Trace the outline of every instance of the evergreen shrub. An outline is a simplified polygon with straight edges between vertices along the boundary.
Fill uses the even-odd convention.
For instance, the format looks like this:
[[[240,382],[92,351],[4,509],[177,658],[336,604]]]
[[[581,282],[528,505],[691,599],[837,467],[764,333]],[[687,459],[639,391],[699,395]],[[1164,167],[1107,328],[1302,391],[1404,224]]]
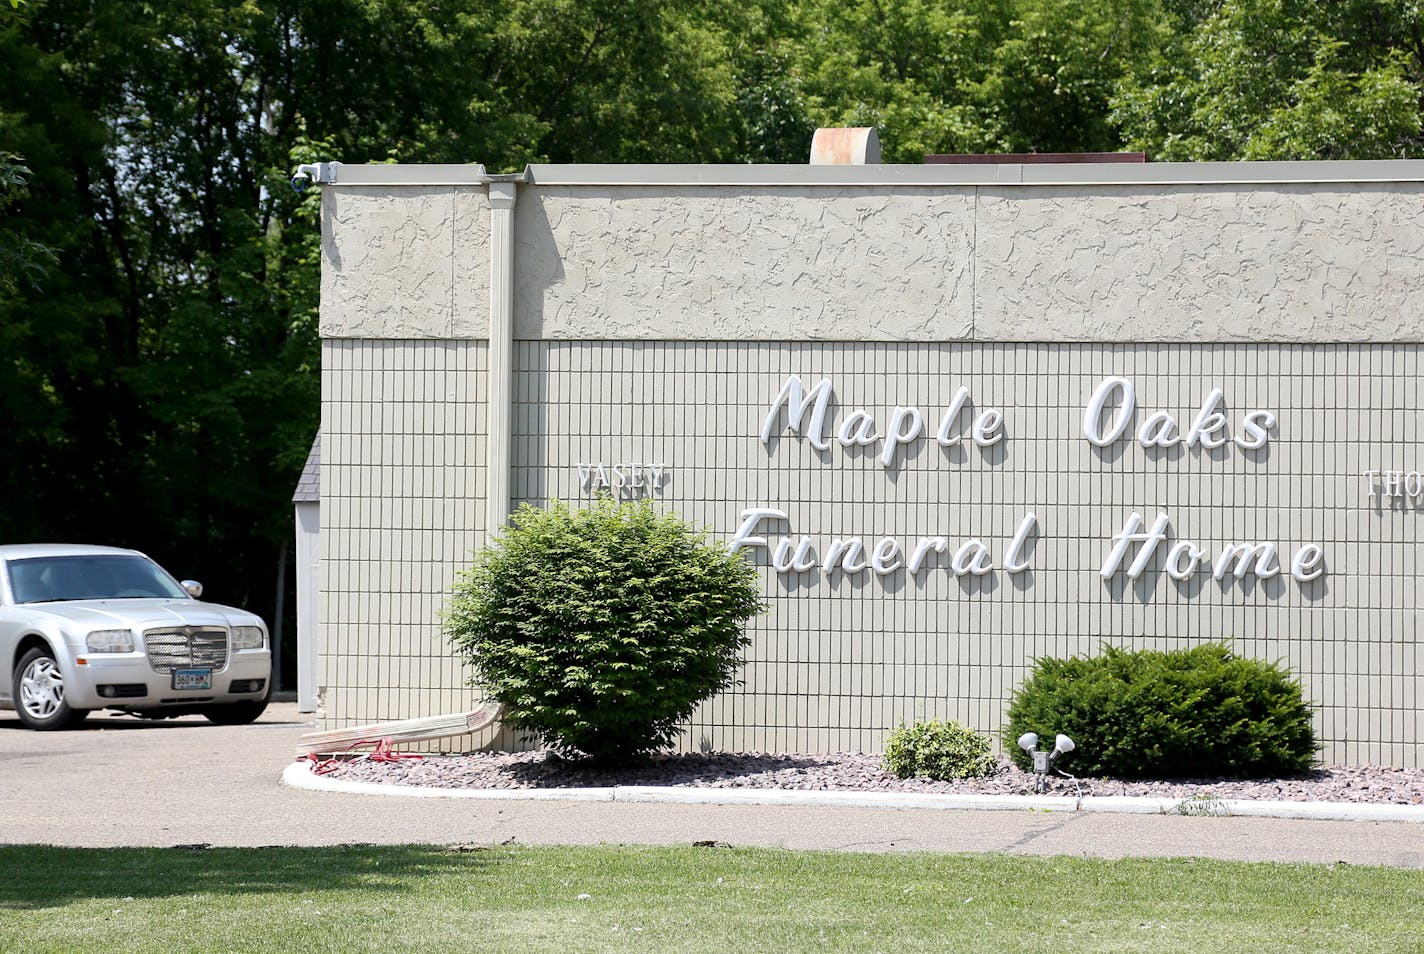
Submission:
[[[1031,769],[1031,759],[1014,741],[1028,730],[1050,740],[1057,733],[1067,733],[1078,746],[1062,763],[1077,774],[1129,778],[1270,777],[1297,774],[1310,768],[1317,748],[1311,722],[1312,713],[1298,682],[1286,671],[1268,662],[1235,657],[1226,644],[1210,643],[1183,650],[1132,652],[1106,646],[1099,657],[1040,658],[1009,704],[1003,746],[1021,768]]]
[[[901,724],[890,733],[886,740],[884,758],[887,770],[902,778],[922,778],[943,781],[988,775],[998,767],[990,739],[956,721],[916,721],[913,725]]]
[[[744,623],[763,609],[757,572],[741,557],[695,532],[676,516],[659,514],[648,502],[618,503],[606,498],[583,510],[556,503],[547,509],[522,506],[509,527],[458,579],[444,619],[445,632],[458,654],[474,666],[474,683],[503,705],[506,725],[527,731],[561,754],[584,755],[603,765],[632,762],[670,744],[698,703],[734,683],[745,644]]]

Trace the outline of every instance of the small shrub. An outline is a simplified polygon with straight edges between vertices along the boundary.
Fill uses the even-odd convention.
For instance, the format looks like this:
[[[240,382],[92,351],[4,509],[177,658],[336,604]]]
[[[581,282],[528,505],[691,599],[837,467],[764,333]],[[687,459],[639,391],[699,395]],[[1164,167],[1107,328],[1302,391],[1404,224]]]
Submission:
[[[648,502],[622,503],[604,500],[586,509],[520,507],[509,529],[458,578],[444,621],[446,636],[475,669],[474,682],[505,706],[505,724],[534,733],[543,743],[567,754],[581,753],[604,765],[632,761],[671,743],[698,703],[733,683],[746,643],[743,624],[761,610],[759,577],[745,560],[693,531],[676,516],[658,514]]]
[[[884,757],[886,768],[901,778],[923,778],[941,781],[989,775],[997,766],[989,738],[957,722],[920,721],[911,725],[901,724],[890,733],[886,741]]]
[[[1063,760],[1077,774],[1126,778],[1265,777],[1296,774],[1310,768],[1316,749],[1309,705],[1304,701],[1300,685],[1287,672],[1270,663],[1235,657],[1225,644],[1211,643],[1184,650],[1131,652],[1107,646],[1099,657],[1040,658],[1009,704],[1003,747],[1022,768],[1031,769],[1031,758],[1013,743],[1021,733],[1032,731],[1047,739],[1064,732],[1075,740],[1078,749]]]

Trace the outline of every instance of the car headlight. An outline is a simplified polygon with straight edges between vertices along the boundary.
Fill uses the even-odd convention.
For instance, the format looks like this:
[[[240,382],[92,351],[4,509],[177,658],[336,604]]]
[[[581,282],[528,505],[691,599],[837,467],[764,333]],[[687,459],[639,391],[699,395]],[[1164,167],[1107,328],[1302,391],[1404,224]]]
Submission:
[[[125,653],[133,651],[133,636],[129,630],[100,630],[91,632],[86,637],[86,648],[89,653]]]
[[[264,633],[261,627],[255,626],[238,626],[231,629],[231,648],[235,650],[254,649],[261,649],[264,644]]]

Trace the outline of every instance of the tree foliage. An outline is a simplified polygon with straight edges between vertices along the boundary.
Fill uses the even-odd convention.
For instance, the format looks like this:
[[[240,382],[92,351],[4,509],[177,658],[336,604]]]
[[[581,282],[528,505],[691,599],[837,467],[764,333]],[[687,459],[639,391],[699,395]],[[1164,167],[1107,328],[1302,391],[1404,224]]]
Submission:
[[[53,252],[47,247],[8,227],[0,227],[0,295],[14,294],[22,284],[36,287],[54,260]],[[30,171],[16,154],[0,152],[0,213],[27,195],[26,184]]]
[[[393,0],[238,1],[153,0],[140,4],[38,0],[0,25],[0,146],[35,170],[21,193],[21,166],[7,160],[0,325],[0,411],[8,422],[10,466],[0,472],[0,491],[15,504],[0,514],[0,540],[77,539],[140,546],[183,575],[204,578],[213,596],[273,615],[278,555],[291,533],[290,493],[318,422],[319,192],[294,193],[286,182],[295,163],[313,160],[443,162],[481,161],[498,170],[536,160],[733,159],[742,134],[727,30],[693,4],[660,2],[502,3],[462,0],[434,5]],[[56,265],[42,275],[43,249],[53,249]]]
[[[1298,159],[1402,158],[1421,154],[1421,93],[1424,89],[1424,7],[1402,0],[1227,0],[1218,4],[1189,4],[1179,11],[1175,38],[1121,86],[1113,114],[1131,147],[1147,151],[1155,159],[1179,161]]]
[[[872,0],[818,0],[808,5],[810,20],[800,62],[816,125],[873,125],[879,127],[887,161],[919,162],[926,153],[961,152],[1105,151],[1119,147],[1108,117],[1108,103],[1117,83],[1161,41],[1164,20],[1158,5],[1148,0],[914,0],[890,5]]]
[[[314,232],[301,218],[303,203],[283,183],[291,143],[275,133],[283,118],[280,96],[263,76],[276,72],[274,46],[249,7],[196,4],[34,3],[27,24],[10,24],[0,35],[0,56],[13,67],[0,76],[0,137],[34,169],[27,197],[15,206],[15,219],[32,239],[56,251],[57,263],[41,280],[0,302],[0,322],[8,357],[0,374],[0,410],[11,423],[11,465],[0,474],[6,498],[17,503],[0,516],[0,534],[9,539],[71,539],[139,546],[185,575],[202,576],[218,599],[258,605],[271,616],[277,551],[287,536],[286,503],[316,416]]]
[[[183,574],[205,577],[212,593],[272,615],[277,558],[290,532],[288,496],[317,423],[318,196],[285,185],[298,161],[481,162],[497,172],[547,162],[804,162],[816,125],[877,125],[888,161],[916,162],[931,152],[1144,149],[1155,159],[1347,158],[1419,155],[1424,15],[1414,0],[761,0],[733,5],[696,0],[155,0],[129,4],[88,0],[7,0],[0,16],[0,411],[7,423],[9,466],[0,471],[0,539],[94,539],[143,547]]]

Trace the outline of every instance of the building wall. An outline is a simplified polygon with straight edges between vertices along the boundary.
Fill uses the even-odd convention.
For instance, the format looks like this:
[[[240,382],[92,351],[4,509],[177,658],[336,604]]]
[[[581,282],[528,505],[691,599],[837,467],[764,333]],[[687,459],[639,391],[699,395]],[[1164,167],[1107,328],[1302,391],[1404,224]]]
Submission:
[[[965,183],[933,166],[940,183],[815,183],[812,168],[791,170],[812,184],[687,185],[650,183],[630,174],[628,183],[556,184],[522,186],[515,209],[515,335],[520,339],[927,341],[1315,342],[1424,341],[1417,291],[1424,279],[1424,190],[1418,182],[1275,181],[1183,183],[1195,164],[1164,164],[1163,181],[1008,185]],[[325,189],[322,334],[334,338],[483,338],[488,336],[489,207],[481,186],[337,186]],[[1247,167],[1424,168],[1424,163],[1231,164]]]
[[[320,510],[317,501],[302,501],[295,504],[296,545],[295,549],[297,622],[297,694],[298,712],[313,712],[317,710],[320,637],[318,619],[320,564]]]
[[[484,541],[483,515],[484,453],[485,342],[356,340],[328,341],[323,345],[321,632],[322,714],[330,727],[470,709],[467,677],[439,638],[437,620],[455,573]]]
[[[515,207],[515,437],[512,476],[516,502],[586,498],[591,464],[657,463],[667,475],[655,499],[729,540],[753,506],[787,513],[758,526],[771,545],[747,550],[762,571],[771,610],[754,625],[743,685],[701,707],[684,746],[768,750],[875,750],[898,719],[944,715],[992,731],[1032,657],[1093,651],[1102,644],[1166,648],[1231,637],[1239,652],[1291,665],[1315,703],[1328,762],[1424,763],[1416,584],[1420,499],[1373,497],[1361,472],[1421,469],[1418,380],[1424,317],[1410,296],[1424,276],[1424,242],[1416,225],[1424,192],[1416,182],[1090,183],[1006,185],[956,181],[788,184],[566,183],[582,171],[536,166]],[[362,187],[327,188],[323,306],[323,685],[329,726],[463,710],[474,698],[438,633],[438,613],[455,574],[482,543],[489,227],[482,185]],[[1248,411],[1270,411],[1278,421],[1264,447],[1145,449],[1129,437],[1100,449],[1083,438],[1084,408],[1097,386],[1113,376],[1132,380],[1140,406],[1129,433],[1163,410],[1186,429],[1213,387],[1234,437]],[[861,407],[883,435],[896,408],[919,408],[929,433],[881,462],[883,446],[818,451],[777,417],[765,442],[759,435],[788,376],[832,381],[831,430]],[[769,561],[778,538],[805,536],[820,557],[832,538],[893,539],[907,555],[921,536],[944,536],[948,549],[916,573],[776,572]],[[1226,542],[1273,542],[1287,571],[1271,578],[1173,580],[1162,570],[1166,547],[1189,538],[1215,556]],[[1098,574],[1131,512],[1170,518],[1170,536],[1141,578]],[[991,407],[1003,412],[1002,441],[940,447],[933,432],[961,385],[972,395],[954,430]],[[957,577],[946,564],[968,539],[986,544],[996,569]],[[1290,556],[1306,543],[1322,548],[1327,574],[1304,584],[1289,577]],[[1013,536],[1029,512],[1038,520],[1023,572],[1003,567]]]

